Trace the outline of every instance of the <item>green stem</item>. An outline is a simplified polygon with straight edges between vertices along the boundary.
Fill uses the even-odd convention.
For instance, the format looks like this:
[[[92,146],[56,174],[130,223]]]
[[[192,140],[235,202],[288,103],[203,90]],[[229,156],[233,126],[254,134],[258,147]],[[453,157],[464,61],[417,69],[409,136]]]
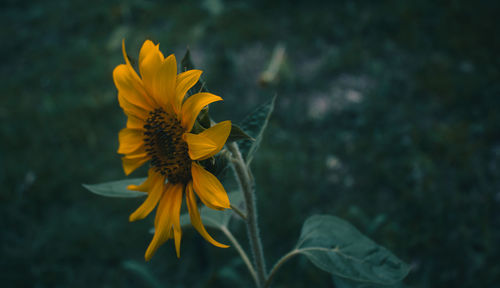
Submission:
[[[291,258],[299,253],[299,250],[295,250],[297,249],[291,251],[278,260],[276,264],[273,267],[263,287],[265,288],[269,287],[271,283],[274,276],[281,266],[287,261]]]
[[[220,229],[226,236],[240,255],[240,256],[245,263],[252,277],[258,286],[258,282],[257,275],[247,255],[239,243],[229,230],[224,226],[221,226]]]
[[[232,164],[245,199],[246,209],[246,221],[247,231],[251,248],[253,252],[255,267],[257,273],[258,285],[259,288],[264,286],[267,278],[266,273],[265,260],[260,237],[257,219],[257,212],[254,189],[254,182],[250,171],[242,156],[237,144],[234,142],[227,144],[227,145],[232,154],[233,158]]]
[[[233,212],[237,214],[239,216],[245,221],[247,220],[247,218],[244,211],[240,210],[238,207],[234,206],[231,204],[230,206]]]

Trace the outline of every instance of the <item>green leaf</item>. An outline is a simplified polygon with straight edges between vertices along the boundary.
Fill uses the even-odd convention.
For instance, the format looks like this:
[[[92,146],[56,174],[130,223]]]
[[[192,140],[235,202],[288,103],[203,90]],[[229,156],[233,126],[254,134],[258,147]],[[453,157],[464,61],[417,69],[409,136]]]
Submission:
[[[359,282],[341,277],[333,276],[333,284],[334,282],[336,288],[403,288],[406,286],[401,282],[396,282],[395,284],[385,285],[370,283],[363,282]]]
[[[276,101],[276,96],[275,96],[264,104],[259,107],[242,121],[240,125],[241,129],[246,132],[246,134],[255,139],[256,141],[244,140],[239,143],[239,147],[242,154],[247,163],[251,162],[254,154],[258,148],[262,139],[263,135],[268,123],[270,117],[274,109],[275,99]]]
[[[138,185],[145,181],[146,178],[136,178],[134,179],[127,179],[97,184],[82,184],[83,187],[87,189],[91,192],[95,194],[108,197],[112,197],[131,198],[136,197],[147,196],[147,193],[143,192],[128,190],[126,186],[133,184]]]
[[[231,219],[235,214],[232,209],[228,209],[221,211],[216,210],[203,206],[200,210],[202,221],[205,226],[219,229],[223,227],[227,227]],[[233,192],[227,194],[233,207],[240,207],[243,203],[243,197],[242,193],[238,191],[239,192]],[[190,218],[187,212],[181,215],[181,226],[187,227],[191,226]]]
[[[200,162],[205,169],[218,178],[222,178],[224,176],[229,163],[228,158],[226,155],[227,151],[226,150],[222,150],[222,151],[213,157],[205,160],[200,161]]]
[[[211,127],[211,119],[209,113],[209,106],[205,106],[200,112],[198,116],[198,118],[199,124],[203,126],[203,128],[207,129]]]
[[[296,252],[304,255],[317,267],[336,276],[342,277],[353,281],[360,282],[385,285],[391,285],[401,280],[408,274],[409,270],[408,266],[386,249],[380,246],[362,234],[353,226],[340,218],[328,215],[315,215],[306,220],[303,226],[300,238],[296,247]]]
[[[181,61],[181,72],[194,69],[194,65],[192,62],[189,47],[188,47],[184,56]]]
[[[232,124],[231,127],[231,131],[229,136],[227,140],[227,142],[231,142],[241,140],[246,140],[255,141],[255,139],[250,136],[237,125],[236,124]]]
[[[190,52],[189,47],[188,47],[184,56],[181,61],[181,72],[186,72],[184,71],[195,69],[195,66],[192,61]],[[208,92],[205,83],[201,78],[188,92],[186,95],[186,97],[199,92]]]

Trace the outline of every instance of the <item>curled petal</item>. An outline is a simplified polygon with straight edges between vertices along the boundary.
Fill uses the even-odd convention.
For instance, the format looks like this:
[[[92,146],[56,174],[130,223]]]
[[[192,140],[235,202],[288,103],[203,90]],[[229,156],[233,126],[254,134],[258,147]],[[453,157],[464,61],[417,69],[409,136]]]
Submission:
[[[144,202],[130,215],[129,220],[131,222],[145,218],[156,206],[161,197],[163,193],[165,184],[164,179],[160,174],[152,172],[148,177],[148,179],[151,178],[150,183],[142,183],[152,187],[148,190],[148,195]],[[139,188],[145,188],[144,186]]]
[[[184,72],[177,75],[176,84],[176,89],[174,101],[173,105],[174,104],[176,111],[180,111],[181,109],[182,102],[188,90],[192,88],[198,81],[202,73],[202,70],[189,70]]]
[[[204,226],[202,222],[198,208],[196,202],[195,196],[193,191],[192,182],[190,182],[186,188],[186,199],[188,210],[193,227],[209,242],[213,245],[222,248],[228,248],[228,245],[222,244],[216,241],[209,235]]]
[[[188,98],[183,104],[181,112],[181,125],[189,132],[192,128],[198,115],[203,108],[209,104],[217,101],[221,101],[222,98],[213,94],[209,93],[197,93]]]
[[[144,182],[139,185],[137,185],[131,184],[127,186],[127,189],[136,191],[145,192],[149,192],[152,188],[156,182],[158,174],[156,173],[152,167],[148,171],[148,176]]]
[[[218,179],[213,175],[197,163],[193,162],[191,168],[193,183],[193,187],[196,193],[201,200],[207,207],[218,210],[223,210],[230,207],[229,199],[226,192],[224,188]]]
[[[189,150],[189,154],[192,160],[204,160],[209,158],[213,156],[219,152],[223,147],[230,133],[231,129],[231,121],[223,121],[206,130],[199,134],[185,133],[183,137],[186,142],[187,142]]]

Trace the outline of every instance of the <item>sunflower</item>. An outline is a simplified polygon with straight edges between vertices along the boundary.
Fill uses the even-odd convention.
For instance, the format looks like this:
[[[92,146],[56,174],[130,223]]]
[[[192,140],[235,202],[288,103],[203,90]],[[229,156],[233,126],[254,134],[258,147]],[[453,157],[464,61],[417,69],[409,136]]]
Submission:
[[[197,93],[184,100],[187,91],[197,83],[203,71],[197,70],[190,70],[177,74],[176,58],[173,54],[165,58],[159,49],[159,46],[148,40],[141,47],[138,64],[141,77],[135,72],[128,59],[123,40],[122,51],[126,64],[120,64],[113,70],[113,78],[118,91],[119,104],[128,118],[126,127],[119,132],[119,144],[118,153],[124,154],[122,161],[124,172],[128,175],[149,160],[150,166],[147,179],[141,185],[129,185],[128,189],[138,191],[147,192],[147,197],[140,207],[130,215],[129,220],[134,221],[145,218],[157,206],[154,224],[155,232],[145,254],[145,260],[149,261],[157,249],[170,238],[174,238],[177,256],[180,257],[180,244],[182,232],[180,225],[180,211],[184,192],[192,225],[207,241],[218,247],[225,248],[229,246],[217,242],[206,231],[202,223],[196,200],[196,196],[209,208],[223,210],[230,207],[229,199],[224,188],[217,178],[201,166],[199,161],[211,158],[221,150],[227,139],[231,129],[231,121],[223,121],[198,134],[190,133],[200,112],[206,105],[223,99],[210,93]]]

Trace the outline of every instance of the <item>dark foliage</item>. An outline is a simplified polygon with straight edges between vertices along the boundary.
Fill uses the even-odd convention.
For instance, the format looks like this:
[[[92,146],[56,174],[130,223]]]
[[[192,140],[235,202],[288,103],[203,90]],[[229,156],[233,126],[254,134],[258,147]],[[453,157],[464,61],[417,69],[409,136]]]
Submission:
[[[260,148],[252,163],[257,184],[261,226],[269,265],[294,246],[304,220],[314,213],[332,214],[351,221],[358,229],[413,266],[405,283],[411,287],[498,287],[500,280],[500,114],[499,1],[181,1],[164,4],[146,1],[21,1],[5,0],[0,5],[1,66],[0,107],[0,206],[1,240],[0,280],[3,287],[143,287],[148,279],[125,261],[133,260],[147,268],[160,282],[173,287],[230,287],[251,285],[251,280],[234,250],[214,248],[194,232],[185,230],[180,261],[176,258],[172,242],[164,245],[150,263],[143,263],[143,254],[150,238],[151,219],[128,224],[128,216],[141,200],[101,198],[84,190],[80,183],[94,183],[124,178],[117,149],[117,134],[126,121],[117,103],[111,70],[121,62],[121,38],[125,36],[130,57],[137,59],[138,50],[146,37],[160,43],[164,54],[176,53],[179,63],[187,45],[210,91],[223,97],[225,101],[211,106],[211,115],[218,121],[230,119],[236,122],[277,92],[276,108]],[[335,287],[329,275],[309,264],[303,257],[289,262],[275,279],[275,287]],[[278,82],[264,89],[257,86],[258,74],[266,68],[275,44],[285,44],[287,57]],[[243,227],[235,227],[237,237],[245,242]],[[133,178],[144,176],[145,169],[133,174]]]

